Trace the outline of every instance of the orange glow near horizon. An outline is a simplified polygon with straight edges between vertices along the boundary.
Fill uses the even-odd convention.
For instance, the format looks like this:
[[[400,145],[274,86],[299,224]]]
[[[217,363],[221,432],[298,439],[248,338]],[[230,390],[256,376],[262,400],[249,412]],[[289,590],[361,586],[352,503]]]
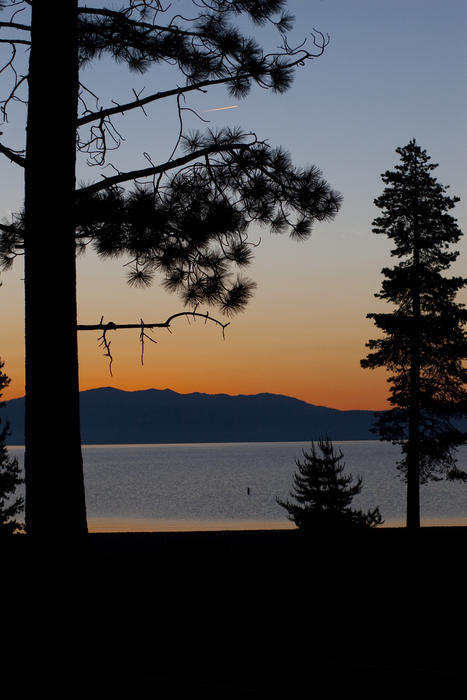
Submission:
[[[258,251],[252,275],[258,282],[257,292],[245,311],[232,319],[223,339],[221,329],[213,323],[179,318],[174,321],[170,333],[165,329],[154,331],[152,336],[157,343],[145,342],[143,366],[138,329],[108,332],[113,357],[112,377],[109,372],[109,362],[98,342],[100,331],[79,332],[80,390],[109,386],[129,391],[168,388],[179,393],[224,393],[232,395],[266,393],[284,394],[314,404],[345,410],[356,409],[379,410],[387,407],[388,389],[385,370],[361,370],[360,360],[366,353],[365,343],[375,332],[362,309],[375,308],[371,297],[376,281],[357,278],[360,260],[335,262],[331,255],[332,274],[322,272],[323,259],[314,253],[319,244],[318,239],[303,247],[301,257],[296,258],[297,246],[283,239],[272,239]],[[179,301],[157,287],[140,290],[128,289],[120,262],[103,262],[87,255],[78,265],[79,323],[99,323],[100,317],[117,323],[160,322],[183,309]],[[1,397],[5,400],[24,396],[24,342],[21,269],[17,274],[5,276],[2,291],[10,301],[0,333],[0,357],[5,361],[5,370],[12,382]],[[53,372],[53,357],[44,372]],[[286,278],[288,283],[283,286],[278,282]],[[356,299],[349,298],[349,288]],[[61,352],[58,339],[56,351]]]
[[[80,369],[80,391],[109,386],[126,391],[141,391],[147,389],[170,389],[180,394],[196,392],[208,394],[228,394],[232,395],[269,393],[290,396],[312,404],[345,410],[380,410],[387,408],[385,383],[370,376],[360,376],[361,371],[358,367],[354,377],[347,372],[334,371],[331,378],[317,369],[316,375],[304,382],[285,373],[281,377],[280,368],[270,361],[269,366],[237,368],[229,375],[223,373],[225,362],[211,363],[209,370],[186,363],[181,369],[178,363],[167,365],[161,357],[150,362],[146,357],[145,367],[140,367],[138,352],[134,352],[133,367],[128,361],[126,367],[122,367],[122,359],[115,353],[113,365],[113,376],[109,375],[107,359],[102,357],[96,347],[96,360],[94,364]],[[12,382],[3,392],[2,400],[6,401],[24,396],[24,369],[9,361],[5,365],[5,369]],[[269,376],[268,369],[275,374]],[[358,384],[358,393],[354,388]]]
[[[248,520],[244,521],[228,520],[206,520],[202,521],[190,520],[164,520],[137,518],[118,518],[104,517],[98,518],[88,517],[88,532],[100,533],[125,532],[195,532],[261,530],[296,529],[295,525],[287,520],[267,521]]]
[[[224,520],[197,521],[183,520],[164,520],[136,518],[118,518],[104,517],[98,518],[88,517],[88,524],[89,532],[96,533],[179,532],[195,532],[266,530],[288,530],[296,529],[295,524],[287,520],[267,521],[258,521],[252,520],[246,521]],[[422,527],[467,526],[467,518],[426,518],[422,520]],[[405,527],[405,521],[400,519],[390,519],[380,524],[379,528],[388,528]]]
[[[349,343],[341,357],[331,342],[321,347],[305,336],[296,346],[279,336],[266,326],[261,333],[254,334],[247,317],[233,321],[226,331],[225,341],[217,327],[197,323],[190,326],[182,320],[170,335],[166,330],[153,335],[158,345],[147,342],[144,351],[144,365],[141,364],[141,349],[138,330],[120,330],[109,335],[113,357],[112,376],[109,372],[109,362],[98,345],[99,332],[84,332],[79,335],[80,359],[80,387],[82,391],[109,385],[127,391],[168,388],[182,394],[196,392],[212,394],[223,393],[232,395],[266,393],[284,394],[313,404],[346,410],[353,409],[378,410],[386,407],[387,388],[385,371],[363,371],[358,364],[362,353],[361,342]],[[4,354],[5,370],[12,381],[3,394],[3,400],[24,396],[24,354],[21,346]],[[45,371],[53,371],[53,364]]]
[[[109,363],[98,343],[100,331],[79,332],[80,390],[109,386],[128,391],[168,388],[178,393],[241,394],[273,393],[291,396],[309,403],[344,410],[382,410],[388,407],[388,373],[384,370],[362,370],[359,362],[367,353],[365,342],[376,335],[374,325],[366,316],[367,311],[377,311],[381,303],[372,296],[380,283],[379,265],[362,274],[362,252],[342,259],[324,248],[328,241],[318,234],[297,253],[299,245],[280,238],[267,238],[257,251],[251,275],[258,283],[256,294],[244,312],[232,318],[223,340],[221,329],[214,324],[180,318],[174,321],[170,333],[164,328],[153,332],[157,344],[146,341],[142,366],[139,329],[108,332],[113,357],[112,377],[109,372]],[[78,261],[79,323],[98,323],[100,318],[117,323],[161,322],[184,309],[178,299],[166,293],[157,285],[149,289],[128,289],[121,261],[102,261],[89,254]],[[0,330],[0,357],[5,361],[5,371],[12,381],[1,399],[6,400],[24,396],[24,349],[22,272],[3,276],[2,292],[10,302],[4,310],[4,323]],[[53,355],[43,372],[53,373]],[[61,352],[58,331],[56,353]]]

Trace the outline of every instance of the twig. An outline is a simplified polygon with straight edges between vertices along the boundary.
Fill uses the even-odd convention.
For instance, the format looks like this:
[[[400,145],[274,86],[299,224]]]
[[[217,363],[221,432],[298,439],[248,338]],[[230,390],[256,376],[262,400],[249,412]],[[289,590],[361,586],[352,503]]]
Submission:
[[[145,323],[141,318],[139,323],[127,324],[117,324],[113,322],[105,322],[103,316],[98,324],[81,324],[77,325],[77,331],[102,331],[102,335],[98,338],[99,346],[105,349],[104,356],[109,358],[109,372],[112,377],[112,367],[113,357],[110,350],[111,341],[107,340],[107,335],[108,331],[123,329],[140,329],[141,354],[141,364],[144,365],[144,342],[146,338],[157,345],[157,341],[146,333],[146,330],[151,330],[157,328],[165,328],[171,333],[171,322],[180,317],[185,317],[188,321],[192,318],[199,318],[204,319],[205,324],[209,321],[219,326],[222,330],[222,336],[225,340],[225,329],[231,322],[223,323],[208,313],[210,312],[202,313],[194,311],[188,312],[180,312],[172,315],[163,322]]]

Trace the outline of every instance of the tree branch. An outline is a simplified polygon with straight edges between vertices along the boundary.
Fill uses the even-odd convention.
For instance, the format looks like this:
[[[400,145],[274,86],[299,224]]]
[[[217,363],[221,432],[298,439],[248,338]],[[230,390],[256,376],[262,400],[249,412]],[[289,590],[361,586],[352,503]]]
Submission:
[[[202,88],[214,85],[218,85],[235,80],[235,76],[210,80],[207,80],[188,86],[176,88],[163,92],[154,93],[147,97],[128,103],[105,109],[82,116],[77,121],[77,126],[82,126],[93,121],[101,120],[109,116],[116,114],[122,114],[129,110],[139,108],[154,101],[168,97],[182,94],[188,92],[202,89]]]
[[[225,336],[225,329],[231,322],[224,323],[213,317],[207,312],[205,314],[195,311],[189,312],[181,312],[171,315],[165,322],[145,323],[141,318],[140,323],[134,324],[116,324],[112,322],[104,323],[102,316],[99,324],[77,325],[77,331],[93,331],[98,330],[103,332],[99,339],[99,346],[105,349],[104,356],[109,358],[109,372],[112,377],[112,369],[113,357],[110,350],[111,341],[107,339],[107,332],[120,329],[140,329],[141,355],[141,364],[144,365],[144,343],[146,339],[156,344],[156,341],[146,333],[146,329],[165,328],[170,331],[170,327],[173,320],[181,317],[185,317],[189,320],[190,317],[203,319],[206,324],[209,321],[221,327],[223,339]]]
[[[4,154],[7,157],[13,162],[22,167],[25,168],[25,158],[21,156],[17,153],[6,147],[0,143],[0,153]]]
[[[248,149],[252,144],[238,143],[213,145],[188,154],[172,161],[168,161],[157,166],[132,171],[119,174],[109,178],[105,178],[101,181],[77,190],[77,196],[92,194],[122,183],[141,178],[149,177],[153,175],[180,167],[188,163],[203,157],[212,153],[218,153],[224,151],[239,150]]]
[[[169,329],[173,320],[180,317],[202,318],[205,322],[210,321],[221,327],[224,330],[231,322],[223,323],[214,317],[210,316],[208,312],[204,313],[193,311],[187,311],[185,312],[179,312],[170,316],[166,321],[162,322],[146,323],[141,320],[139,323],[127,324],[116,324],[113,322],[104,323],[102,318],[99,324],[81,324],[77,325],[77,331],[94,331],[99,330],[106,332],[111,330],[128,329],[143,329],[165,328]]]
[[[23,39],[0,39],[0,43],[16,44],[31,45],[31,41]]]
[[[123,12],[108,9],[98,8],[80,7],[78,10],[78,14],[83,14],[101,16],[120,21],[124,21],[130,26],[150,31],[174,33],[180,34],[186,36],[198,37],[203,36],[198,32],[191,32],[187,30],[183,30],[176,26],[166,25],[162,26],[140,21],[134,20],[127,16]]]
[[[13,22],[0,22],[0,27],[6,27],[20,30],[31,31],[31,26]]]

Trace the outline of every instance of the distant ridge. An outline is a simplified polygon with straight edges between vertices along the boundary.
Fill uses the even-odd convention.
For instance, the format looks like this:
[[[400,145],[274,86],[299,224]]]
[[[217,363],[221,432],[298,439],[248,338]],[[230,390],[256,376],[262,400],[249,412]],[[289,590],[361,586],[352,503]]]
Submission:
[[[169,389],[161,390],[152,389],[131,392],[107,387],[80,392],[82,440],[84,444],[108,444],[206,442],[310,441],[326,434],[333,440],[378,439],[370,430],[373,420],[373,411],[355,410],[340,410],[311,404],[288,396],[266,393],[251,395],[206,394],[202,393],[179,394]],[[9,400],[2,414],[9,420],[11,432],[8,444],[24,444],[24,398]],[[50,436],[45,436],[43,441],[53,443],[54,417],[50,415]],[[60,396],[56,397],[56,408],[60,411]]]

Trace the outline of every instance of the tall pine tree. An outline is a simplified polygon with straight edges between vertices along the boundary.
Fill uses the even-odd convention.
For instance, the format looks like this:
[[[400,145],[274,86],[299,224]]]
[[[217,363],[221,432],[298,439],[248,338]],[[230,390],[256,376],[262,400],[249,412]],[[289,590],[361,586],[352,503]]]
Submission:
[[[407,528],[420,528],[420,484],[428,480],[449,479],[467,479],[467,474],[457,467],[455,452],[457,447],[467,441],[467,435],[456,427],[455,419],[467,411],[467,371],[463,363],[467,356],[467,337],[464,327],[467,321],[467,312],[463,304],[456,302],[456,295],[467,283],[467,279],[460,277],[448,277],[443,274],[457,258],[458,253],[449,247],[458,242],[462,233],[450,212],[460,199],[446,195],[447,187],[438,183],[432,173],[437,166],[414,139],[406,147],[396,149],[402,162],[381,176],[387,187],[374,203],[383,213],[373,221],[373,233],[387,235],[396,245],[390,253],[400,261],[392,268],[384,268],[382,288],[375,296],[393,305],[392,312],[367,314],[382,333],[382,337],[370,340],[367,345],[371,352],[360,364],[365,368],[385,367],[392,374],[389,378],[391,410],[377,413],[376,429],[382,439],[401,445],[402,458],[398,465],[407,481]]]

